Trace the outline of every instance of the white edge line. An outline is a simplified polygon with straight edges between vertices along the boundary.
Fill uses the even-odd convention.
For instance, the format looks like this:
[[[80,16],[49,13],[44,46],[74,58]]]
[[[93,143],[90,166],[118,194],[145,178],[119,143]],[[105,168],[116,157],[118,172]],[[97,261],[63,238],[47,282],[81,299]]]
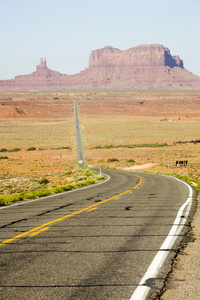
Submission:
[[[190,185],[183,181],[176,178],[173,178],[181,182],[187,186],[189,190],[189,194],[187,199],[183,205],[180,208],[175,219],[175,220],[169,233],[162,245],[158,251],[149,267],[140,282],[138,286],[135,290],[130,299],[131,300],[145,300],[151,288],[145,284],[148,279],[152,279],[153,278],[157,275],[161,268],[170,250],[174,244],[183,228],[183,227],[186,222],[192,205],[192,201],[193,191]],[[183,210],[188,206],[187,210],[185,212],[184,218],[182,217],[183,215]]]
[[[70,193],[85,189],[97,186],[98,185],[105,183],[109,180],[110,180],[110,176],[106,174],[102,173],[102,175],[104,175],[108,177],[106,180],[104,180],[101,182],[89,185],[90,186],[83,187],[72,189],[72,190],[59,193],[48,195],[50,196],[41,197],[29,200],[22,200],[21,202],[13,204],[6,206],[0,207],[0,209],[3,209],[10,208],[10,207],[22,205],[32,202],[43,200],[50,198],[55,197],[66,194],[66,193]]]

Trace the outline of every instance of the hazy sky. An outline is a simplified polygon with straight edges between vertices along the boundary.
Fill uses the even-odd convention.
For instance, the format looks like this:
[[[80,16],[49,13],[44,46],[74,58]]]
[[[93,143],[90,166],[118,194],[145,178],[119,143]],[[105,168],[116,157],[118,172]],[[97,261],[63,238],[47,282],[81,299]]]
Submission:
[[[184,67],[195,74],[200,76],[200,0],[78,0],[0,0],[0,79],[11,79],[18,75],[33,73],[41,57],[46,57],[48,68],[67,74],[75,74],[88,67],[90,51],[109,45],[124,50],[142,44],[161,44],[170,49],[172,55],[179,55],[184,62]]]

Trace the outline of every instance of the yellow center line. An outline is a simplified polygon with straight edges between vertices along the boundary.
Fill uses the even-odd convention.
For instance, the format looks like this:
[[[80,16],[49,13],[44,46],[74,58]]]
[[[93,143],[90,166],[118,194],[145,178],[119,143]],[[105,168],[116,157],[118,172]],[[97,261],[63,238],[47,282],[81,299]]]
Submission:
[[[89,212],[90,212],[98,208],[96,207],[93,208],[86,211]]]
[[[38,231],[32,233],[28,236],[32,236],[31,237],[36,235],[40,233],[49,229],[51,227],[45,227],[43,228]]]
[[[139,175],[134,175],[140,178],[140,182],[134,187],[122,193],[100,202],[92,205],[88,207],[84,208],[80,210],[64,216],[52,221],[50,221],[44,224],[32,229],[14,237],[3,241],[0,244],[0,246],[4,244],[8,243],[25,236],[28,235],[32,234],[33,232],[41,230],[43,228],[65,219],[81,213],[83,212],[97,208],[97,206],[101,205],[107,202],[112,200],[116,200],[120,197],[136,189],[142,184],[143,180]]]

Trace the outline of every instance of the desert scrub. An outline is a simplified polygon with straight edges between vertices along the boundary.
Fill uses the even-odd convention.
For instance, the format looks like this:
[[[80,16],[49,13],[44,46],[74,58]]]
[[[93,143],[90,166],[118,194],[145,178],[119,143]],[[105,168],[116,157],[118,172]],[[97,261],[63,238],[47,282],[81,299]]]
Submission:
[[[0,205],[4,205],[15,202],[29,199],[33,199],[46,196],[50,194],[60,193],[85,186],[87,186],[95,183],[96,182],[104,179],[104,176],[98,176],[98,174],[97,173],[90,170],[85,169],[77,171],[80,173],[87,174],[88,174],[87,179],[87,180],[65,185],[58,186],[51,188],[43,188],[39,190],[33,190],[29,192],[23,192],[16,194],[1,196],[0,197]],[[43,186],[40,184],[34,183],[36,184],[31,187],[33,189],[41,188]]]
[[[1,147],[0,152],[6,152],[9,151],[5,148],[2,148]]]
[[[25,150],[28,151],[33,151],[37,149],[35,147],[31,147]]]
[[[18,152],[22,150],[20,148],[16,148],[12,149],[1,148],[0,151],[1,152]]]
[[[195,180],[190,178],[185,175],[183,175],[177,174],[176,177],[192,185],[194,183],[195,185],[195,189],[198,191],[200,191],[200,182],[199,180]]]
[[[189,178],[185,175],[183,175],[177,174],[176,177],[190,184],[191,182],[192,184],[193,180]]]
[[[111,158],[107,159],[107,162],[118,162],[120,161],[116,158]]]
[[[134,163],[136,162],[132,159],[128,159],[127,162],[130,163]]]
[[[28,185],[28,189],[31,190],[38,190],[43,188],[44,186],[42,184],[38,183],[31,183]]]
[[[114,144],[108,145],[102,145],[104,146],[98,145],[97,146],[90,148],[93,149],[105,149],[122,148],[147,148],[145,147],[156,148],[165,147],[170,146],[166,143],[160,143],[162,144],[158,143],[153,143],[148,144],[126,144],[112,145]]]
[[[45,185],[49,183],[49,180],[45,178],[44,178],[38,182],[40,183],[38,184],[44,184]]]
[[[50,149],[55,150],[65,150],[63,149],[71,150],[71,147],[67,146],[63,146],[65,147],[52,148]]]

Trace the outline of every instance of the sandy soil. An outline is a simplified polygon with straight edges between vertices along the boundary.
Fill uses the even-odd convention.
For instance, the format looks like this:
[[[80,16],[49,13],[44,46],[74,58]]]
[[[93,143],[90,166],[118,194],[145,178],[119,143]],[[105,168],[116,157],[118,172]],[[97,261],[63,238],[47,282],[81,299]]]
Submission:
[[[150,163],[147,164],[134,166],[132,166],[124,168],[126,170],[141,170],[150,168],[154,166],[156,164]]]

